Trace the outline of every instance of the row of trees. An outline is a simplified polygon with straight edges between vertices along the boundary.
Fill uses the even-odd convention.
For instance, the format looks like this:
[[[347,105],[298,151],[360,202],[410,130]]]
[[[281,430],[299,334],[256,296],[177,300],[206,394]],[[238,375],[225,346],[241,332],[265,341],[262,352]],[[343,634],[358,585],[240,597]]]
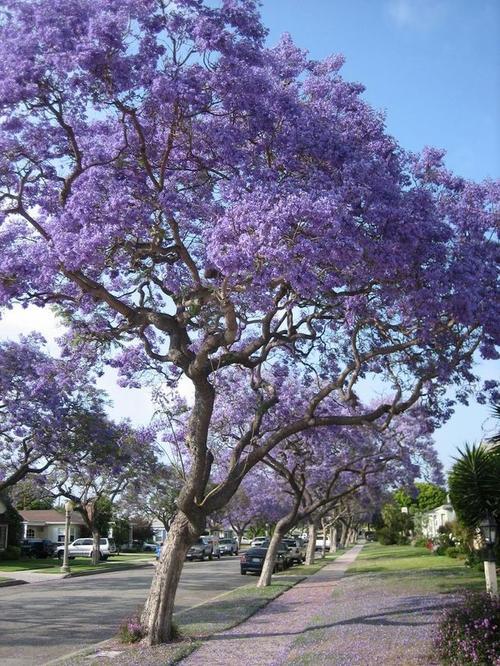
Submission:
[[[224,508],[249,476],[268,464],[291,488],[289,519],[342,499],[343,493],[374,474],[400,447],[399,439],[384,436],[405,412],[418,406],[421,420],[431,429],[451,415],[453,399],[444,390],[449,383],[465,401],[476,351],[490,358],[499,328],[495,306],[494,206],[499,194],[494,183],[474,184],[452,175],[442,164],[443,153],[429,148],[420,155],[406,153],[385,130],[383,117],[361,99],[362,87],[340,77],[341,57],[314,62],[286,36],[273,49],[266,46],[256,0],[222,0],[217,4],[200,0],[5,1],[0,20],[0,305],[56,306],[67,324],[66,349],[69,356],[118,367],[123,382],[137,387],[151,381],[164,393],[186,378],[194,398],[171,443],[184,461],[177,511],[142,614],[143,629],[151,644],[170,639],[175,595],[187,549],[206,527],[208,516]],[[335,453],[321,497],[310,491],[310,470],[319,469],[328,442]],[[381,388],[377,397],[361,399],[374,376]]]

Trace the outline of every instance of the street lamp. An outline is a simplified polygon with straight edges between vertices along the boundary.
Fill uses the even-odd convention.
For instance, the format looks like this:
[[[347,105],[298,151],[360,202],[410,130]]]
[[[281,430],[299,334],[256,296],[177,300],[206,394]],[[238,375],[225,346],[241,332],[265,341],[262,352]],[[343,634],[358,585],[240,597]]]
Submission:
[[[64,504],[65,512],[65,525],[64,548],[64,553],[63,564],[61,568],[61,573],[69,574],[71,572],[69,564],[69,543],[70,521],[71,513],[74,508],[73,502],[69,500]]]
[[[487,592],[492,596],[498,596],[498,588],[496,572],[496,563],[494,550],[497,534],[497,528],[496,521],[489,513],[480,521],[479,526],[482,537],[486,547],[486,551],[484,561],[484,567]]]

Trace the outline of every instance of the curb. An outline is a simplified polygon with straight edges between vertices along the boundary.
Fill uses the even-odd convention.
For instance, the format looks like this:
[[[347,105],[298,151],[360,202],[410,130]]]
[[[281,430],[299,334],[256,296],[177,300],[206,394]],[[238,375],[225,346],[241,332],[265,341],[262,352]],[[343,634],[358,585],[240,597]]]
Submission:
[[[30,584],[26,581],[16,579],[12,579],[14,580],[11,580],[0,582],[0,588],[5,587],[17,586],[19,585]]]
[[[92,571],[87,571],[71,573],[65,575],[61,578],[74,578],[94,575],[98,575],[108,573],[113,573],[119,571],[123,571],[135,569],[145,568],[150,566],[149,562],[145,563],[130,565],[118,566],[114,568]]]

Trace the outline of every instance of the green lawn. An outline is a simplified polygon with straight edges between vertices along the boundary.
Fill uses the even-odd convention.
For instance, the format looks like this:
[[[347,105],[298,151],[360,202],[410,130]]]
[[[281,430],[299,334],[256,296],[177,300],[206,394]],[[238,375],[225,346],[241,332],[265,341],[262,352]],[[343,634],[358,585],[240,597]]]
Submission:
[[[462,588],[483,590],[484,586],[484,577],[482,571],[465,567],[463,560],[454,559],[444,556],[438,556],[429,552],[426,548],[418,548],[411,546],[383,546],[376,544],[368,544],[359,555],[356,561],[349,569],[347,575],[366,574],[375,574],[382,577],[388,585],[406,586],[410,585],[431,592],[449,592]]]
[[[120,569],[128,566],[132,566],[140,561],[144,560],[151,561],[155,557],[154,553],[123,553],[115,556],[111,556],[109,560],[100,563],[96,566],[92,566],[90,558],[76,558],[70,561],[71,570],[76,573],[86,571],[109,570]],[[18,571],[36,570],[40,572],[49,574],[60,573],[61,563],[57,558],[49,558],[45,559],[28,559],[5,561],[0,561],[0,572],[5,571],[11,572]]]
[[[333,561],[337,556],[346,551],[342,551],[339,553],[326,555],[325,559],[317,557],[313,565],[308,565],[304,564],[300,565],[294,565],[292,568],[278,574],[276,575],[283,576],[289,575],[306,576],[312,575],[314,574],[325,566]]]

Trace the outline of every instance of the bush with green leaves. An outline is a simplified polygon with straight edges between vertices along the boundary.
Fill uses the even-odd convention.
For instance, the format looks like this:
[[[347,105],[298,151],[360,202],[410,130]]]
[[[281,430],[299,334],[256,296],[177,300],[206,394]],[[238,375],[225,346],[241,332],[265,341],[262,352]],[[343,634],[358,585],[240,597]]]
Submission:
[[[0,560],[16,560],[20,559],[21,553],[21,548],[17,546],[9,545],[7,548],[0,552]]]
[[[500,662],[500,600],[485,594],[466,592],[458,599],[457,603],[445,610],[439,621],[434,643],[438,655],[448,666],[498,666]]]

